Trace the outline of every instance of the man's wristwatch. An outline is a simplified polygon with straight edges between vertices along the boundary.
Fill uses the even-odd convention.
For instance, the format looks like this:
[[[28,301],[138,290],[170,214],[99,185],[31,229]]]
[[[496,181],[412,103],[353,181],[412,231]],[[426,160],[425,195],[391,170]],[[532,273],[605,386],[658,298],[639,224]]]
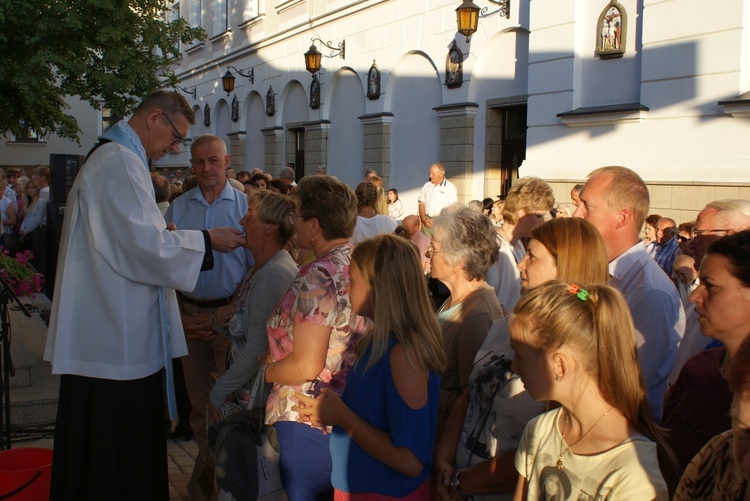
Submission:
[[[451,478],[450,485],[451,489],[461,496],[465,497],[460,491],[460,481],[459,476],[462,470],[461,469],[457,469]]]

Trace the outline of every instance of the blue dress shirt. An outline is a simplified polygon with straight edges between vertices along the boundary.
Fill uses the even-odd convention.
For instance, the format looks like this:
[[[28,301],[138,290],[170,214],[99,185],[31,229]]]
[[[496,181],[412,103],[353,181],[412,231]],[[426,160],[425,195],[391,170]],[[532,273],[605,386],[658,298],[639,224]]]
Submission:
[[[198,186],[175,199],[165,214],[166,223],[174,223],[178,229],[189,229],[200,230],[224,227],[233,227],[242,229],[239,223],[248,211],[247,197],[226,182],[221,194],[213,203],[209,204]],[[184,295],[199,300],[215,300],[232,296],[249,268],[255,262],[249,249],[239,248],[226,254],[214,250],[214,269],[200,272],[198,281],[194,290]]]

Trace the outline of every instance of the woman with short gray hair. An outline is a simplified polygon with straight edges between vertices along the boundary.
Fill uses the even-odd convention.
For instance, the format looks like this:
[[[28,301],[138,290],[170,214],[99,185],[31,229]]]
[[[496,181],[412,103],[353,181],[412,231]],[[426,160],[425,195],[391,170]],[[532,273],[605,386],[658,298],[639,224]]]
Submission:
[[[433,219],[431,242],[428,252],[431,262],[431,276],[445,284],[451,294],[438,311],[438,319],[441,325],[447,360],[445,371],[442,378],[438,420],[438,436],[455,403],[466,388],[476,352],[482,344],[492,323],[503,316],[502,310],[492,287],[485,282],[486,273],[497,261],[499,249],[493,224],[488,217],[467,207],[460,207],[454,210],[446,209]]]
[[[228,337],[232,343],[228,356],[230,365],[226,373],[215,382],[210,395],[211,403],[218,411],[218,415],[223,418],[247,408],[253,381],[260,368],[259,358],[269,350],[266,328],[268,317],[284,296],[298,272],[298,267],[285,248],[294,233],[294,224],[291,217],[295,206],[290,198],[265,190],[258,190],[248,196],[248,211],[240,222],[247,236],[245,247],[253,253],[255,264],[248,271],[238,289],[233,303],[218,309],[210,320],[216,331]]]

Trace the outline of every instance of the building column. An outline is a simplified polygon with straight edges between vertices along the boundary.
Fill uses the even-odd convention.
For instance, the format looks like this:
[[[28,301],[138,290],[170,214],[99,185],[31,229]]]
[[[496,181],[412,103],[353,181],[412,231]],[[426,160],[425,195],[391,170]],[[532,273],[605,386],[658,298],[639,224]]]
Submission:
[[[277,175],[280,173],[281,167],[281,161],[282,145],[281,141],[283,132],[283,128],[279,126],[261,129],[261,131],[264,136],[264,171]]]
[[[362,175],[364,175],[364,170],[373,169],[379,174],[383,181],[383,186],[390,186],[391,126],[393,119],[393,113],[387,113],[370,114],[358,117],[364,127],[364,163]]]
[[[231,156],[230,165],[231,168],[238,172],[245,169],[245,151],[247,135],[245,131],[238,131],[236,132],[230,132],[228,135],[230,142],[228,152]]]
[[[456,186],[458,194],[458,202],[465,204],[472,199],[474,135],[475,119],[479,106],[475,103],[459,103],[434,108],[441,121],[440,144],[440,159],[446,170],[446,177]]]
[[[322,121],[308,122],[304,123],[305,131],[305,158],[304,175],[312,175],[316,174],[318,165],[328,166],[328,144],[329,132],[331,124],[330,120],[320,120]]]

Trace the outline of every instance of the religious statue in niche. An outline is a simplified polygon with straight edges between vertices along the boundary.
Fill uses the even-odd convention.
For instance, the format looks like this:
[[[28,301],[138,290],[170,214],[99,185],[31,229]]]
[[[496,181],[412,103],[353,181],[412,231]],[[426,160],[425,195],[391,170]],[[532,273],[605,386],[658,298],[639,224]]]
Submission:
[[[380,86],[381,78],[380,73],[376,65],[375,61],[374,59],[371,67],[368,72],[367,97],[371,100],[378,100],[381,93],[380,90]]]
[[[625,46],[627,21],[625,9],[614,0],[611,0],[599,16],[596,32],[596,53],[601,59],[616,58],[622,57],[625,52]]]
[[[232,102],[231,107],[231,120],[236,123],[239,119],[239,102],[236,95],[235,95]]]
[[[203,122],[206,127],[210,126],[211,121],[210,114],[210,108],[207,102],[204,108],[204,118]]]
[[[275,95],[270,85],[266,97],[266,112],[267,116],[273,116],[275,113]]]
[[[463,60],[463,56],[454,39],[454,41],[449,50],[446,60],[446,78],[445,85],[450,88],[461,87],[463,80],[463,70],[462,66]]]
[[[312,78],[310,89],[310,107],[313,109],[318,109],[320,106],[320,85],[316,75],[314,74]]]

